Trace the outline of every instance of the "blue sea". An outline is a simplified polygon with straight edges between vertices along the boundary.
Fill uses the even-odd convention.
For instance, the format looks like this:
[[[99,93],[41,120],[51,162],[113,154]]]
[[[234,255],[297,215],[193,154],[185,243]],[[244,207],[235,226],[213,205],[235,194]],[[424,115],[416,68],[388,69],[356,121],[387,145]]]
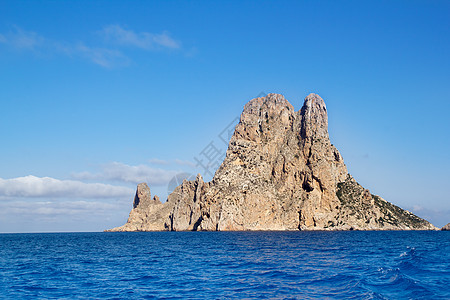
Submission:
[[[179,232],[127,233],[56,233],[34,234],[0,234],[0,297],[6,299],[29,298],[52,299],[56,298],[105,299],[379,299],[450,299],[450,232],[365,232],[361,231],[339,232],[299,232]]]

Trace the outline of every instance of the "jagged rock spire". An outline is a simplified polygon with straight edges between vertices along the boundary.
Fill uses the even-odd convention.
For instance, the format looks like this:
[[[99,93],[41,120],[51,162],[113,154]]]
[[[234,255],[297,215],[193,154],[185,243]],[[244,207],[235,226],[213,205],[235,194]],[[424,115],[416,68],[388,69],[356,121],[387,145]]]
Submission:
[[[305,99],[303,106],[301,110],[302,120],[302,129],[301,133],[303,138],[310,138],[312,137],[329,139],[328,130],[328,121],[327,110],[324,102],[322,98],[316,94],[310,93]]]
[[[144,207],[148,206],[150,201],[151,201],[151,193],[150,189],[147,184],[148,183],[138,183],[136,193],[133,204],[133,208],[135,208],[139,206]]]
[[[348,173],[341,155],[329,140],[327,110],[323,99],[315,94],[308,94],[300,111],[295,111],[293,107],[281,94],[268,94],[267,96],[253,99],[245,105],[238,124],[230,141],[226,157],[211,181],[205,183],[199,174],[193,182],[186,180],[169,195],[167,201],[163,204],[150,201],[150,189],[144,184],[138,186],[133,208],[127,224],[112,231],[179,230],[298,230],[395,229],[436,229],[430,223],[372,194],[357,183]]]

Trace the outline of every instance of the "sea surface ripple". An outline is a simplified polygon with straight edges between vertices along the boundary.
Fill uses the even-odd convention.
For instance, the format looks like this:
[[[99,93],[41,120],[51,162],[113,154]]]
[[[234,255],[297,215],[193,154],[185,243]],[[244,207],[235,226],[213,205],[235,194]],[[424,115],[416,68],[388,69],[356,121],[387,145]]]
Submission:
[[[0,299],[31,298],[53,299],[57,298],[136,299],[372,299],[450,299],[450,232],[417,231],[413,232],[298,232],[179,232],[127,233],[55,233],[33,234],[0,234]]]

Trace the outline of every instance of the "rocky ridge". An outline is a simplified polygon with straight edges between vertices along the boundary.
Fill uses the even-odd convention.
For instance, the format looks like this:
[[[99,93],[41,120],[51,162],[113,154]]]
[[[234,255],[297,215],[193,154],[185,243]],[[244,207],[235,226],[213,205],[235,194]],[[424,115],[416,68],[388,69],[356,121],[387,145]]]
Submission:
[[[446,231],[450,231],[450,223],[447,224],[441,228],[441,230]]]
[[[164,204],[157,199],[151,199],[150,190],[146,184],[139,184],[131,213],[126,224],[108,231],[134,231],[235,230],[436,230],[433,225],[409,212],[402,209],[369,192],[356,182],[348,172],[340,152],[331,144],[328,133],[328,119],[326,106],[322,98],[315,94],[311,94],[306,97],[302,108],[298,111],[280,94],[270,94],[265,97],[255,98],[246,104],[228,146],[226,157],[210,182],[204,182],[200,174],[192,181],[186,180],[171,193]]]

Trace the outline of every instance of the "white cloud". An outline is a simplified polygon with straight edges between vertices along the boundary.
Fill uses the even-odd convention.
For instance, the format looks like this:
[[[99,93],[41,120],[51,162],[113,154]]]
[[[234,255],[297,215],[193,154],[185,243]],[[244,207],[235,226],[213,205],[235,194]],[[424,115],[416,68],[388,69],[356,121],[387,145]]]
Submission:
[[[419,212],[424,210],[424,208],[422,206],[418,205],[413,205],[412,211],[413,210],[415,212]]]
[[[82,213],[101,214],[106,211],[115,209],[119,206],[115,203],[108,203],[92,201],[38,201],[34,202],[24,201],[11,201],[9,202],[0,203],[0,208],[2,208],[0,214],[5,214],[6,211],[9,214],[22,214],[45,215],[74,215]]]
[[[30,175],[29,176],[7,179],[0,178],[0,196],[7,197],[38,197],[55,198],[59,197],[70,198],[108,198],[127,197],[133,194],[133,190],[127,187],[98,183],[84,183],[79,181],[67,180],[61,180],[48,177],[38,177]]]
[[[186,161],[178,159],[175,159],[175,163],[178,165],[193,167],[196,167],[196,164],[190,161]]]
[[[90,231],[103,231],[104,229],[116,227],[125,223],[132,204],[132,195],[119,201],[112,201],[108,199],[103,202],[99,200],[53,199],[46,201],[35,199],[29,199],[13,198],[0,201],[0,232],[37,232]]]
[[[109,68],[117,66],[125,66],[129,64],[129,58],[127,57],[121,52],[117,50],[113,50],[102,48],[94,48],[86,46],[82,44],[80,44],[74,48],[74,52],[79,54],[84,57],[90,60],[94,63],[99,65],[103,67]]]
[[[196,166],[195,163],[194,163],[190,161],[177,159],[173,160],[163,160],[155,158],[149,160],[147,161],[151,164],[160,165],[168,165],[173,164],[181,166],[185,166],[194,167]]]
[[[180,43],[172,38],[170,37],[168,32],[164,31],[163,33],[153,35],[153,40],[155,43],[168,48],[180,48]]]
[[[113,162],[101,166],[102,169],[100,173],[94,173],[86,172],[76,173],[72,175],[73,178],[81,180],[106,180],[126,182],[136,184],[144,181],[152,186],[158,186],[167,185],[170,180],[181,171],[169,170],[165,170],[157,168],[153,168],[147,165],[142,165],[132,166],[117,162]]]
[[[129,60],[120,50],[87,46],[83,43],[71,44],[45,38],[32,31],[25,31],[18,27],[14,27],[15,30],[10,32],[5,35],[0,34],[0,42],[17,49],[40,51],[44,52],[47,54],[55,54],[62,55],[73,58],[74,57],[79,57],[90,61],[103,67],[110,68],[116,66],[121,66],[128,65]]]
[[[152,158],[154,159],[150,159],[149,162],[149,163],[153,164],[162,165],[166,165],[170,164],[170,162],[166,160],[156,159],[158,158]]]
[[[131,46],[149,50],[150,49],[154,49],[158,47],[172,48],[173,49],[180,48],[180,43],[169,36],[169,33],[165,31],[163,33],[157,34],[146,32],[135,33],[135,32],[131,30],[127,30],[118,25],[111,25],[106,27],[100,32],[107,41],[117,44],[127,46]]]
[[[0,34],[0,42],[11,46],[16,48],[25,49],[33,49],[40,46],[44,45],[46,41],[45,38],[32,31],[25,31],[17,27],[14,27],[16,31],[7,33],[6,35]]]
[[[449,221],[450,210],[448,208],[426,207],[416,204],[414,204],[411,206],[404,207],[418,216],[430,222],[434,225],[438,227],[441,227],[448,223]],[[444,198],[443,200],[443,204],[445,202]]]
[[[156,50],[160,48],[180,48],[180,43],[169,36],[167,32],[156,34],[146,32],[136,33],[130,30],[126,30],[116,25],[110,25],[100,31],[106,41],[112,42],[113,46],[97,40],[96,45],[88,45],[82,42],[75,42],[59,41],[46,38],[33,31],[27,31],[15,26],[10,32],[4,33],[0,33],[0,43],[16,49],[34,51],[48,55],[62,55],[71,58],[81,58],[103,67],[107,68],[128,66],[131,60],[124,52],[123,46],[131,46],[149,50]]]

